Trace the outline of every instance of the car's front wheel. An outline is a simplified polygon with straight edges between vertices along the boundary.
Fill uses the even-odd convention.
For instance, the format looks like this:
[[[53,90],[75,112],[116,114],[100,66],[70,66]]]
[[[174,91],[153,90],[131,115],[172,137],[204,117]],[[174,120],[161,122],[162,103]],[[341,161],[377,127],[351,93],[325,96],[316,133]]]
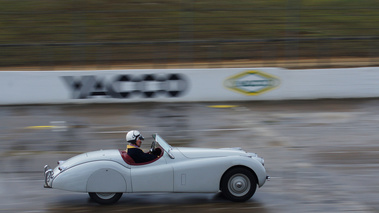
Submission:
[[[239,202],[243,202],[249,200],[254,194],[256,190],[257,185],[257,181],[255,176],[252,172],[245,168],[237,167],[229,170],[223,175],[220,186],[222,192],[224,196],[228,199],[232,201]]]
[[[90,192],[89,195],[91,198],[91,199],[100,204],[104,204],[107,205],[115,203],[120,199],[123,193],[96,193]]]

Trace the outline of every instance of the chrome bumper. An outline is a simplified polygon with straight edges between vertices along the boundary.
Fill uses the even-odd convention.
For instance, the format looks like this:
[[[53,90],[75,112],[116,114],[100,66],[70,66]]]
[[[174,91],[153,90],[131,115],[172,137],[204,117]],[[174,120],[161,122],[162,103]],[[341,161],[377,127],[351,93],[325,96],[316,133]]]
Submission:
[[[52,188],[49,184],[49,183],[53,176],[52,177],[53,173],[53,170],[47,165],[45,165],[44,170],[44,177],[45,181],[44,188]]]

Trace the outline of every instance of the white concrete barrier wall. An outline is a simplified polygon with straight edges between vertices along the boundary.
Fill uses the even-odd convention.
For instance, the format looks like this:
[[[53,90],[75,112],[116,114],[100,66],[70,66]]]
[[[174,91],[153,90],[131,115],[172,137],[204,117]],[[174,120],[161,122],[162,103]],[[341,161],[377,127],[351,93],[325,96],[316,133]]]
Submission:
[[[297,70],[290,70],[278,68],[194,69],[165,69],[143,70],[113,70],[91,71],[33,71],[29,72],[19,71],[0,71],[0,105],[21,104],[45,104],[78,103],[154,102],[221,101],[277,100],[317,99],[328,98],[356,98],[379,97],[379,67],[364,68],[319,69]]]

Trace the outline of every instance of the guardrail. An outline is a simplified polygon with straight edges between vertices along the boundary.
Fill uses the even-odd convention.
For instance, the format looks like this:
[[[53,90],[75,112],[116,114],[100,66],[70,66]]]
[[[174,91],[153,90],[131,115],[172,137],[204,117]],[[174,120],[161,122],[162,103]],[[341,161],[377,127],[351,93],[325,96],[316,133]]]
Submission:
[[[28,72],[7,71],[0,72],[0,105],[21,104],[56,104],[79,103],[99,103],[164,102],[242,101],[315,99],[334,98],[374,98],[379,97],[379,67],[374,67],[358,68],[323,69],[303,70],[293,70],[278,68],[252,68],[196,69],[156,69],[72,71],[42,71]]]

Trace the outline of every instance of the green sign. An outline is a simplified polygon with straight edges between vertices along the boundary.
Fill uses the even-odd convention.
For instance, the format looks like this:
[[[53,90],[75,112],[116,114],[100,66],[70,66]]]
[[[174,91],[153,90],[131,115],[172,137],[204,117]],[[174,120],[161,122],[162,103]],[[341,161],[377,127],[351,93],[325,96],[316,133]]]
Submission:
[[[224,86],[233,91],[238,92],[245,95],[259,95],[262,93],[266,92],[275,88],[280,85],[280,80],[274,76],[258,71],[246,71],[230,77],[224,81]]]

